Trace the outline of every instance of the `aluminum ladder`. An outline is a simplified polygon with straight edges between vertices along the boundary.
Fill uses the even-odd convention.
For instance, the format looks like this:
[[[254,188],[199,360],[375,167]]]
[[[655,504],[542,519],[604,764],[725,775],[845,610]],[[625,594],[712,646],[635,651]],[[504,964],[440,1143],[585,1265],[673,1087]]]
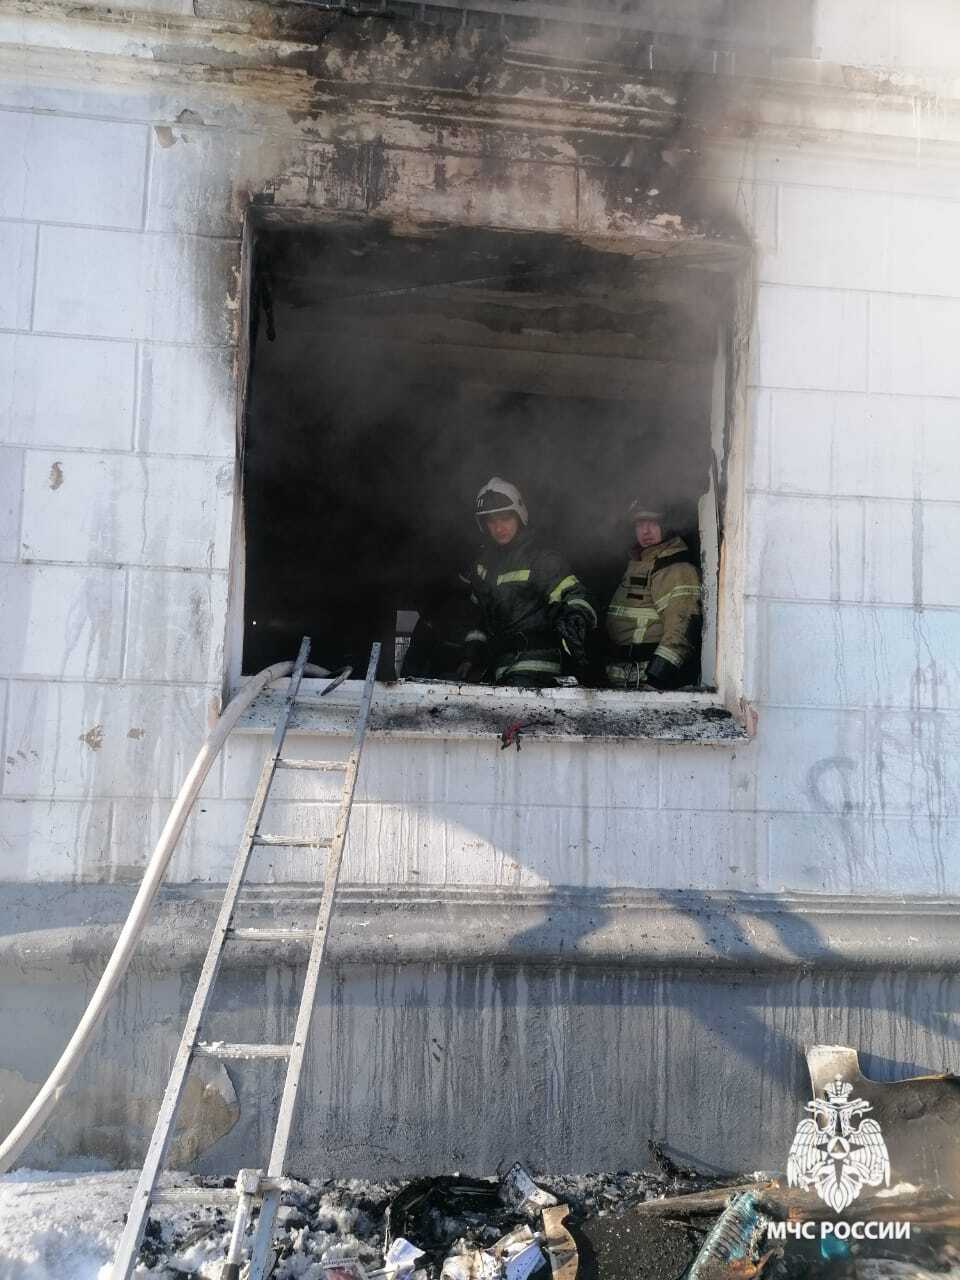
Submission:
[[[260,1216],[251,1252],[249,1280],[263,1280],[284,1182],[283,1171],[296,1105],[318,981],[325,950],[381,649],[377,642],[372,647],[349,756],[343,761],[290,760],[281,755],[310,648],[310,638],[303,638],[270,748],[264,761],[241,841],[182,1035],[151,1140],[113,1263],[113,1280],[131,1280],[151,1205],[177,1198],[175,1193],[157,1191],[157,1184],[173,1134],[191,1062],[199,1055],[238,1062],[248,1059],[287,1059],[287,1068],[267,1170],[241,1170],[237,1182],[238,1203],[235,1222],[221,1280],[237,1280],[243,1259],[244,1240],[254,1205],[260,1199]],[[205,1043],[199,1037],[226,946],[231,940],[246,942],[312,942],[291,1044],[249,1044]],[[329,848],[320,904],[314,930],[234,928],[234,912],[255,847]],[[277,770],[344,771],[340,802],[332,838],[264,834],[259,829]],[[347,676],[345,672],[325,686],[321,697]],[[187,1189],[187,1198],[197,1202],[196,1189]]]

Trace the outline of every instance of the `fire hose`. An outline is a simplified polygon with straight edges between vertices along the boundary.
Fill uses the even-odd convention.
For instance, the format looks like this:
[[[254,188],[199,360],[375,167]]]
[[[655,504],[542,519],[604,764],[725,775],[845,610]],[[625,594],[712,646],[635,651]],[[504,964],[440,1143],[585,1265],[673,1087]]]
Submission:
[[[140,886],[112,953],[95,991],[73,1035],[55,1066],[24,1114],[0,1146],[0,1174],[7,1172],[46,1122],[62,1097],[95,1033],[109,1001],[125,974],[170,861],[205,778],[238,720],[260,693],[275,681],[288,676],[294,667],[293,662],[282,662],[266,668],[250,678],[223,711],[207,735],[182,785],[145,869]],[[304,675],[323,678],[331,675],[326,669],[307,663]],[[329,692],[350,675],[350,668],[346,668],[323,689],[321,696]]]

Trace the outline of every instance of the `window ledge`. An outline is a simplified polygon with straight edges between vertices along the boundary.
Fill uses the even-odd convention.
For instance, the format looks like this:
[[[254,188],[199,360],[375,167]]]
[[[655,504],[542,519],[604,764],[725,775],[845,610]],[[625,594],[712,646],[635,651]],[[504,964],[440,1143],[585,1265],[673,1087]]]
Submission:
[[[749,734],[714,693],[689,691],[663,693],[564,688],[536,692],[500,687],[400,681],[376,684],[369,725],[370,734],[412,738],[472,739],[498,737],[507,729],[518,724],[524,739],[606,740],[613,741],[646,740],[713,743],[733,743],[745,740]],[[341,737],[351,733],[362,687],[361,681],[346,681],[326,698],[319,697],[325,681],[304,679],[291,723],[291,731]],[[274,730],[288,682],[282,681],[258,697],[242,718],[238,728],[249,733],[266,733]]]

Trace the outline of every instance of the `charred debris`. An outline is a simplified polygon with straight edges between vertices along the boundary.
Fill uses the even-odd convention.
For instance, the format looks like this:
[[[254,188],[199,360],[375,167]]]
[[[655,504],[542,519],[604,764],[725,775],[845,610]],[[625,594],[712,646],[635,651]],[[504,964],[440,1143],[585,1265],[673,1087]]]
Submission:
[[[502,1176],[483,1178],[453,1175],[420,1178],[407,1183],[350,1180],[290,1181],[277,1221],[280,1233],[271,1280],[569,1280],[917,1280],[960,1273],[960,1215],[952,1199],[906,1183],[892,1199],[870,1198],[853,1218],[909,1219],[914,1227],[911,1240],[834,1241],[831,1249],[797,1232],[789,1246],[770,1244],[769,1224],[817,1222],[827,1214],[809,1193],[789,1187],[785,1176],[756,1173],[747,1181],[698,1172],[674,1163],[658,1144],[650,1143],[651,1169],[606,1174],[533,1176],[518,1162]],[[222,1213],[213,1223],[198,1209],[196,1226],[185,1239],[161,1243],[159,1224],[147,1232],[141,1258],[160,1280],[178,1280],[185,1273],[163,1266],[172,1253],[228,1227]],[[197,1179],[206,1188],[224,1187],[224,1180]]]
[[[960,1155],[955,1136],[960,1122],[960,1077],[934,1074],[886,1083],[865,1076],[854,1048],[818,1044],[807,1053],[813,1098],[806,1106],[783,1173],[756,1172],[746,1178],[699,1172],[674,1162],[659,1143],[648,1143],[651,1168],[612,1174],[534,1176],[519,1161],[490,1179],[455,1174],[420,1178],[404,1184],[289,1180],[277,1221],[281,1234],[272,1272],[273,1280],[596,1280],[918,1280],[960,1273]],[[173,1280],[159,1249],[159,1224],[148,1228],[141,1258],[165,1280]],[[199,1221],[189,1241],[225,1230],[222,1214],[216,1221]],[[859,1165],[840,1203],[836,1195],[846,1170]],[[223,1181],[199,1179],[198,1197]]]

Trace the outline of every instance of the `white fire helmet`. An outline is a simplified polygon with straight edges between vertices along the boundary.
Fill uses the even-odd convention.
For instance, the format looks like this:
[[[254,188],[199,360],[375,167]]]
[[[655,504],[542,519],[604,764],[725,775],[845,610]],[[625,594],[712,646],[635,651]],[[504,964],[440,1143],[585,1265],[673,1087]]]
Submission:
[[[497,476],[493,476],[479,492],[477,498],[475,512],[476,519],[481,531],[485,532],[484,517],[497,513],[513,512],[517,515],[523,526],[527,526],[529,518],[527,509],[519,489],[509,482]]]
[[[631,524],[641,519],[657,520],[662,525],[668,516],[664,506],[648,502],[645,497],[633,499],[628,510],[628,519]]]

